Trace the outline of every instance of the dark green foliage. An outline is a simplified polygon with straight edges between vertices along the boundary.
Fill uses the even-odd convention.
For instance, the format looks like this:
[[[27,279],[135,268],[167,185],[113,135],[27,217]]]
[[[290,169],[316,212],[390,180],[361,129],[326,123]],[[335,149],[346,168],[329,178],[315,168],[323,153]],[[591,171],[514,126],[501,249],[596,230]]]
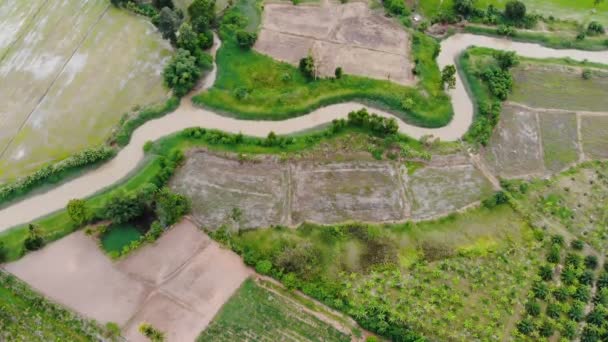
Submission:
[[[494,52],[493,56],[499,66],[502,70],[507,70],[519,64],[519,60],[518,57],[514,51],[498,51]]]
[[[572,266],[573,268],[577,268],[581,266],[583,261],[581,256],[577,254],[572,253],[568,253],[565,258],[565,265],[568,266]]]
[[[551,318],[559,318],[559,317],[561,314],[561,308],[558,304],[554,303],[549,303],[547,306],[546,311],[546,315]]]
[[[24,248],[28,251],[33,251],[41,249],[44,245],[44,241],[39,231],[38,227],[33,224],[29,224],[28,229],[28,235],[24,242]]]
[[[564,237],[562,235],[556,234],[552,236],[551,239],[552,244],[560,246],[560,247],[565,245]]]
[[[566,321],[563,325],[562,329],[561,330],[561,335],[566,338],[571,340],[575,338],[577,334],[577,330],[578,326],[576,322],[570,321]]]
[[[79,199],[73,199],[68,202],[67,207],[67,212],[70,218],[76,225],[80,226],[89,221],[91,217],[91,213],[89,209],[85,200]]]
[[[560,276],[563,283],[567,285],[571,285],[574,284],[577,279],[577,272],[575,267],[571,266],[568,266],[562,271]]]
[[[581,251],[584,247],[584,241],[583,241],[579,239],[574,239],[576,240],[572,240],[570,246],[571,244],[571,248],[572,248],[575,250]]]
[[[156,7],[157,9],[161,9],[165,7],[172,9],[174,8],[174,5],[172,0],[152,0],[152,5]]]
[[[555,264],[559,263],[561,256],[561,248],[560,246],[556,244],[552,244],[552,245],[547,255],[547,261],[551,263]]]
[[[589,301],[590,299],[591,294],[589,286],[580,286],[576,288],[575,292],[572,296],[574,299],[585,303]]]
[[[442,78],[441,78],[443,86],[448,88],[449,89],[454,89],[456,85],[456,79],[455,75],[456,73],[456,69],[454,65],[446,65],[442,70]]]
[[[468,135],[478,142],[485,146],[491,137],[495,126],[499,120],[501,109],[501,103],[497,101],[492,101],[486,102],[479,103],[478,107],[479,117],[474,122],[469,130]]]
[[[546,320],[540,325],[538,330],[540,335],[543,337],[549,337],[553,335],[554,331],[554,327],[551,321]]]
[[[293,273],[304,279],[309,279],[313,274],[319,262],[319,253],[317,247],[312,244],[307,242],[289,246],[285,246],[281,252],[275,258],[274,263],[283,273]]]
[[[523,21],[526,16],[526,7],[524,3],[520,1],[516,0],[511,0],[506,3],[505,8],[505,16],[509,19],[513,21]]]
[[[130,141],[132,133],[141,125],[148,121],[162,116],[174,110],[178,107],[180,102],[178,98],[172,97],[161,105],[143,109],[136,115],[132,118],[123,122],[114,137],[110,139],[110,143],[116,142],[115,143],[122,147],[126,146]]]
[[[597,256],[593,255],[587,255],[584,260],[585,267],[592,270],[597,269],[598,265],[598,260]]]
[[[177,40],[176,33],[181,24],[181,20],[177,14],[174,11],[167,7],[165,7],[159,12],[158,16],[154,18],[153,22],[158,28],[161,33],[163,38],[169,40],[174,46]]]
[[[3,241],[0,241],[0,264],[6,261],[8,257],[8,252]]]
[[[299,69],[304,76],[308,79],[311,80],[316,79],[316,71],[315,62],[312,56],[313,55],[308,55],[300,60],[299,65]]]
[[[579,283],[583,284],[584,285],[590,285],[593,283],[594,279],[594,272],[590,270],[584,270],[579,277]]]
[[[261,260],[257,262],[255,266],[256,272],[257,272],[264,275],[268,275],[270,274],[272,269],[272,265],[271,261],[267,260]]]
[[[583,342],[600,342],[602,334],[597,326],[591,325],[586,325],[581,334],[580,341]]]
[[[502,69],[490,66],[480,75],[483,80],[487,82],[490,92],[499,99],[503,101],[506,100],[513,86],[513,81],[512,76],[509,72]]]
[[[608,313],[606,309],[602,306],[597,306],[587,315],[586,320],[589,324],[600,326],[608,322]]]
[[[453,7],[455,12],[467,18],[475,14],[476,9],[475,6],[474,0],[454,0],[454,2]]]
[[[579,301],[574,301],[571,305],[570,309],[567,314],[570,319],[574,321],[578,322],[582,321],[585,315],[584,311],[584,307],[585,307],[584,303]]]
[[[342,67],[337,67],[335,70],[334,74],[336,79],[341,79],[343,74],[343,70]]]
[[[398,133],[398,124],[394,118],[385,118],[373,113],[370,115],[365,108],[358,111],[354,111],[349,113],[347,123],[352,126],[370,129],[374,133],[381,136],[389,136]]]
[[[489,198],[484,200],[482,203],[485,207],[490,209],[496,207],[496,206],[508,203],[508,198],[506,194],[502,191],[499,191]]]
[[[156,200],[155,211],[157,217],[160,221],[161,225],[166,226],[170,226],[174,224],[183,216],[189,212],[191,207],[190,200],[186,197],[182,195],[174,193],[168,188],[164,187],[156,195],[155,202]]]
[[[600,289],[608,288],[608,273],[607,271],[603,271],[599,276],[597,280],[597,287]]]
[[[404,0],[384,0],[383,4],[386,10],[391,14],[398,16],[404,16],[409,15],[410,11],[409,10],[406,6]]]
[[[236,33],[236,39],[238,44],[241,48],[248,49],[252,47],[255,43],[257,39],[257,34],[254,32],[249,32],[245,30],[238,30]]]
[[[533,295],[534,293],[535,298],[543,300],[547,297],[549,293],[549,289],[546,283],[538,281],[533,284],[532,289]]]
[[[187,10],[194,29],[197,32],[201,33],[210,29],[216,25],[215,6],[215,0],[194,0]]]
[[[525,304],[525,309],[528,314],[532,316],[537,316],[541,313],[541,309],[540,305],[537,301],[531,300]]]
[[[103,218],[111,221],[116,224],[126,223],[143,215],[146,208],[152,200],[156,187],[151,186],[149,187],[145,187],[134,193],[128,193],[124,191],[120,191],[108,200],[103,209],[101,214]]]
[[[591,21],[588,26],[587,29],[587,34],[592,35],[598,35],[603,34],[605,33],[605,29],[603,25],[600,23],[596,21]]]
[[[567,288],[563,287],[559,287],[553,290],[553,297],[557,300],[561,302],[563,302],[567,300],[569,296],[569,294]]]
[[[163,77],[166,85],[173,90],[174,95],[179,97],[183,96],[193,89],[201,74],[200,68],[198,66],[196,57],[192,56],[189,50],[179,49],[168,64],[163,71]]]
[[[534,332],[535,328],[534,322],[530,319],[529,318],[525,318],[518,322],[517,324],[517,328],[519,332],[525,335],[529,335]]]
[[[553,276],[553,267],[550,265],[541,265],[539,269],[539,275],[544,281],[548,281],[552,280]]]

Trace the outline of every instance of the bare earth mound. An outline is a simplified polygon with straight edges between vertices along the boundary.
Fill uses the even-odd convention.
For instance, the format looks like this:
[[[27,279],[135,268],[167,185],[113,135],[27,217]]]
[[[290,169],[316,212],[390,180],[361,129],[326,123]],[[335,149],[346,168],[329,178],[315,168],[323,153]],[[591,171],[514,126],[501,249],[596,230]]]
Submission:
[[[254,47],[257,51],[295,65],[310,52],[314,57],[321,76],[333,76],[336,67],[342,67],[346,73],[378,79],[386,79],[405,85],[413,85],[415,81],[409,56],[410,44],[408,34],[397,24],[379,14],[372,12],[366,3],[356,2],[341,4],[328,2],[320,6],[281,4],[265,4],[262,28],[258,39]]]
[[[30,254],[18,261],[7,265],[6,269],[52,299],[71,308],[84,315],[102,322],[116,322],[122,327],[124,335],[129,341],[147,341],[138,331],[138,326],[145,321],[165,332],[168,341],[192,341],[209,323],[222,306],[251,273],[242,262],[239,256],[230,251],[221,248],[189,222],[185,221],[170,229],[156,244],[144,247],[128,258],[114,264],[101,252],[93,238],[87,236],[82,232],[77,232],[50,245],[42,251]]]

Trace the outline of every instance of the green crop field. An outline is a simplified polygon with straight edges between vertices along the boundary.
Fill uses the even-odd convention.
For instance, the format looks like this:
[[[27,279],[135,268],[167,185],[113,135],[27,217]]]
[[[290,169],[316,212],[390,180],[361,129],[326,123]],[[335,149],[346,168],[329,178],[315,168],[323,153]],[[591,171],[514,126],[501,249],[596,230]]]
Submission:
[[[522,0],[526,5],[529,12],[541,14],[547,17],[551,15],[560,19],[569,19],[581,22],[587,22],[592,20],[596,20],[608,25],[608,2],[603,1],[596,5],[593,0]],[[453,0],[422,0],[417,2],[421,12],[429,16],[433,16],[444,10],[450,10],[453,6]],[[489,5],[493,5],[497,8],[502,10],[508,0],[477,0],[475,3],[477,8],[486,9]]]
[[[91,341],[98,340],[103,330],[94,323],[82,318],[58,305],[50,302],[13,276],[0,270],[0,340],[5,341]]]
[[[134,106],[155,103],[166,98],[167,92],[163,87],[160,73],[172,50],[147,20],[117,9],[104,0],[87,1],[71,0],[62,2],[48,1],[34,1],[30,2],[14,1],[0,3],[0,103],[0,183],[4,182],[39,168],[44,163],[64,158],[70,154],[104,141],[123,114],[131,110]]]
[[[263,341],[350,341],[350,337],[343,334],[334,328],[306,312],[289,300],[259,286],[249,278],[224,306],[204,332],[198,337],[197,342],[234,341],[240,340]]]

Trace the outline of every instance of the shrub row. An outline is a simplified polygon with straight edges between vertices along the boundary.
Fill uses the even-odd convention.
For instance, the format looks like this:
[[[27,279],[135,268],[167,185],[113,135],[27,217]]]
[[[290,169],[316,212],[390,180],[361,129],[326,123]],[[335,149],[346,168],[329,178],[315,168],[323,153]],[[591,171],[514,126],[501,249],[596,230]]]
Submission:
[[[121,147],[126,146],[130,141],[133,132],[147,121],[161,117],[177,109],[180,103],[179,97],[171,97],[166,102],[161,105],[145,108],[139,111],[134,117],[130,118],[124,117],[119,126],[108,142],[115,143]]]
[[[35,172],[12,183],[5,184],[0,186],[0,203],[8,201],[25,194],[37,187],[46,184],[50,184],[58,182],[67,174],[75,171],[81,168],[112,158],[116,153],[115,149],[105,146],[90,148],[77,153],[59,162],[44,166]]]

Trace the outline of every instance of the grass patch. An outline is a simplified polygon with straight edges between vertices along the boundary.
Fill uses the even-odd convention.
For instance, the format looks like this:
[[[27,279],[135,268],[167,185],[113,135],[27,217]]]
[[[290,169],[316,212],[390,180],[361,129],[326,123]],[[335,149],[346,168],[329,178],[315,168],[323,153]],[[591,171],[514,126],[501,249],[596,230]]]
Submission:
[[[106,253],[120,253],[124,247],[130,245],[133,241],[137,241],[143,235],[140,230],[131,224],[124,224],[120,225],[111,225],[107,228],[105,232],[101,237],[101,243],[102,247]]]
[[[439,46],[437,41],[423,34],[413,32],[413,56],[416,62],[416,71],[422,82],[416,87],[405,87],[391,82],[347,75],[339,79],[318,79],[311,82],[295,67],[250,50],[239,48],[234,37],[235,26],[223,24],[221,31],[223,44],[217,54],[218,76],[214,87],[194,97],[193,102],[244,119],[280,120],[304,114],[321,107],[340,102],[355,100],[369,102],[393,112],[407,122],[426,127],[440,127],[446,125],[451,119],[453,114],[449,98],[441,89],[440,72],[435,61]],[[259,10],[254,0],[241,0],[229,12],[249,19],[238,25],[254,32],[254,26],[259,24]],[[413,100],[413,106],[406,111],[401,103],[408,98]]]
[[[254,265],[265,260],[270,261],[273,266],[270,273],[289,287],[294,287],[330,306],[348,313],[364,327],[390,338],[414,336],[419,333],[432,340],[456,340],[464,337],[482,340],[509,336],[513,328],[509,323],[513,316],[513,306],[520,301],[530,282],[539,246],[532,236],[532,231],[520,216],[509,207],[504,205],[489,209],[482,208],[434,221],[379,226],[354,223],[330,226],[303,225],[295,230],[280,228],[246,231],[234,236],[221,230],[213,234],[215,238],[229,245],[243,256],[246,263]]]
[[[26,284],[11,275],[0,270],[0,338],[4,341],[91,341],[98,340],[103,333],[101,328],[96,323],[89,321],[62,307],[47,300],[42,296],[35,292]]]
[[[290,301],[257,285],[252,279],[248,279],[223,307],[205,331],[196,340],[200,342],[207,341],[263,340],[275,340],[288,339],[294,341],[350,341],[350,337],[341,333],[334,328],[302,310]]]

